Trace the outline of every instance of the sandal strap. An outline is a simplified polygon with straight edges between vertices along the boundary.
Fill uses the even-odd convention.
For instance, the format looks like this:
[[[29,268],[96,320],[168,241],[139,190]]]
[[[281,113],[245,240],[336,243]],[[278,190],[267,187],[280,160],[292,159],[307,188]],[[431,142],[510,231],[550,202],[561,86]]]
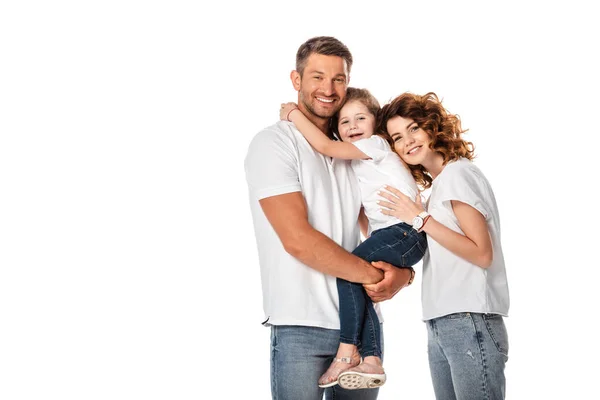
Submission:
[[[352,357],[343,357],[339,358],[334,358],[333,361],[336,362],[340,362],[348,364],[352,364]]]

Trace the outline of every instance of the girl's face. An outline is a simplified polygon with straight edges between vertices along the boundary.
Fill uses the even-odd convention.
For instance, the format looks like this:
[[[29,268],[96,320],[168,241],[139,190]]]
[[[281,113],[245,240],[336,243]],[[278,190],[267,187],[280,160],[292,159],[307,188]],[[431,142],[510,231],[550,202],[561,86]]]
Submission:
[[[375,116],[369,112],[368,108],[359,101],[354,100],[345,104],[340,111],[339,115],[338,128],[341,140],[345,142],[354,142],[360,139],[368,138],[373,135],[375,127]]]
[[[414,120],[396,116],[388,120],[387,125],[387,130],[394,141],[395,149],[396,153],[409,165],[417,165],[422,164],[428,160],[434,153],[429,147],[431,140],[426,132],[418,126]]]

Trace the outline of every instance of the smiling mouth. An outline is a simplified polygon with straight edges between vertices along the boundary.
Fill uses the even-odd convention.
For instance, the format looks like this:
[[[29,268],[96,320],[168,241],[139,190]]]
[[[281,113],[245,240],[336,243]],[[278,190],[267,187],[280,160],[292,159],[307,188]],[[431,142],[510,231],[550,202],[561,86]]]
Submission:
[[[413,148],[406,153],[407,155],[411,155],[417,152],[422,146],[417,146]]]
[[[317,100],[323,103],[330,104],[334,102],[336,100],[334,99],[329,99],[320,97],[316,97]]]

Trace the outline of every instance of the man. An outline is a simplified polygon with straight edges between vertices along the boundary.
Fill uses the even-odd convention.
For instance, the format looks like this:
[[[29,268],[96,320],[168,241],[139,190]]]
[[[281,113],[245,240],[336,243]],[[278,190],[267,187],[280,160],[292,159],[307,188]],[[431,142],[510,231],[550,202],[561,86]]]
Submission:
[[[375,302],[389,299],[409,282],[412,272],[395,268],[386,263],[373,263],[376,267],[349,253],[359,244],[360,236],[357,222],[360,209],[360,193],[349,163],[323,156],[314,150],[292,123],[281,121],[256,135],[250,144],[245,165],[261,271],[265,325],[271,326],[271,366],[272,398],[282,400],[321,399],[324,391],[316,383],[335,357],[339,342],[338,294],[335,277],[365,284],[378,284],[369,287],[368,293]],[[299,110],[324,132],[328,132],[329,119],[342,107],[348,85],[353,56],[344,44],[332,37],[315,37],[302,44],[297,52],[296,69],[291,74],[292,83],[297,93]],[[326,398],[346,399],[376,399],[378,389],[347,391],[335,386],[325,389]]]

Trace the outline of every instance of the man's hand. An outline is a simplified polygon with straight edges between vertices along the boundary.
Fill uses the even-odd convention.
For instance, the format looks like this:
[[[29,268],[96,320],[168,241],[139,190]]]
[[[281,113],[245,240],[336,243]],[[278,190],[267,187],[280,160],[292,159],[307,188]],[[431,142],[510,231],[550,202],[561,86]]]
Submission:
[[[379,302],[390,299],[398,293],[401,289],[407,285],[411,277],[411,270],[407,268],[398,268],[385,262],[379,261],[370,263],[375,267],[383,271],[384,273],[384,278],[379,282],[375,284],[362,285],[373,302]]]

